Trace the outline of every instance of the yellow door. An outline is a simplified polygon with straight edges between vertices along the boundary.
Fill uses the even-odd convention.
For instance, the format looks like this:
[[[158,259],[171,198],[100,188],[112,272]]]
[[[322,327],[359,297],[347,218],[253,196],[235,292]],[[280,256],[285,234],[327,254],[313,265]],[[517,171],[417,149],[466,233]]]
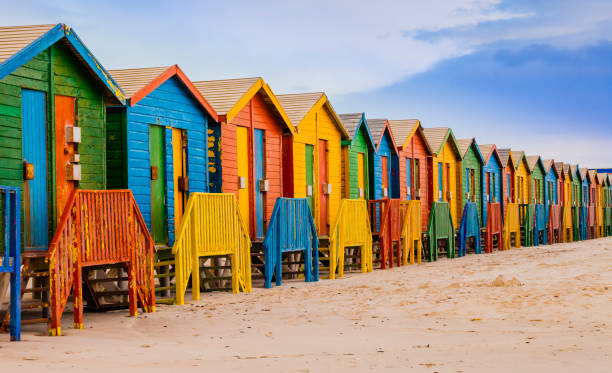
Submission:
[[[181,129],[173,128],[172,133],[173,161],[174,199],[175,229],[175,233],[178,231],[183,214],[184,209],[184,205],[186,202],[186,192],[188,188],[188,181],[186,171],[185,151],[186,145],[183,136],[183,132]]]
[[[248,135],[248,128],[236,126],[237,142],[237,154],[239,183],[238,196],[238,202],[241,213],[246,226],[250,227],[249,190],[250,186],[248,160],[249,160],[248,153],[249,146]]]
[[[365,197],[365,176],[364,172],[365,166],[365,157],[363,153],[357,153],[357,161],[358,191],[358,195],[360,199],[364,199]]]

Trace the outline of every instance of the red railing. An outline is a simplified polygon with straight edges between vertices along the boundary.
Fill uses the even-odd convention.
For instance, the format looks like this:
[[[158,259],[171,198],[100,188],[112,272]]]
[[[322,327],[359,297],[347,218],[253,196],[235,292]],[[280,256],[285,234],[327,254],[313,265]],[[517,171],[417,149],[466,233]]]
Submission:
[[[401,229],[403,217],[406,213],[406,208],[401,208],[401,199],[385,199],[372,200],[368,201],[372,234],[379,236],[381,255],[380,259],[381,263],[381,268],[385,269],[388,261],[389,267],[393,267],[393,249],[394,243],[397,243],[395,257],[397,266],[401,266],[402,261],[401,234]]]
[[[549,218],[547,226],[548,240],[548,244],[559,243],[562,241],[563,232],[562,231],[562,214],[561,205],[551,205],[549,209]]]
[[[487,208],[486,243],[486,253],[493,253],[493,237],[497,234],[498,242],[498,250],[504,250],[503,228],[501,208],[500,203],[488,203]]]
[[[50,268],[51,296],[51,318],[49,328],[49,335],[61,335],[60,319],[70,294],[73,294],[75,328],[83,328],[83,313],[81,279],[82,267],[119,263],[126,263],[129,286],[129,309],[132,316],[137,314],[138,299],[146,313],[155,311],[153,260],[154,248],[153,242],[139,209],[130,190],[74,190],[69,198],[48,251],[47,258]]]

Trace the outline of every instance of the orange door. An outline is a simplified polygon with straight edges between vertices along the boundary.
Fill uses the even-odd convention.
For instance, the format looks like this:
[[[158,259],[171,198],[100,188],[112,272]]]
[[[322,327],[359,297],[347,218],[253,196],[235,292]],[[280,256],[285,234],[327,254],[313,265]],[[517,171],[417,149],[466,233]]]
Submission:
[[[389,186],[388,179],[389,181],[388,174],[388,158],[385,156],[381,156],[381,169],[382,193],[382,197],[388,197]]]
[[[320,191],[319,195],[320,209],[320,226],[319,233],[322,235],[328,235],[328,225],[327,202],[328,195],[327,192],[328,184],[327,163],[327,159],[326,152],[327,154],[326,144],[326,140],[319,140],[319,177]]]
[[[56,164],[56,182],[57,204],[57,220],[60,220],[64,208],[71,193],[75,188],[75,182],[67,180],[67,167],[70,161],[70,157],[75,153],[74,144],[66,142],[66,127],[74,126],[75,122],[75,99],[71,97],[57,95],[55,98],[55,136]]]

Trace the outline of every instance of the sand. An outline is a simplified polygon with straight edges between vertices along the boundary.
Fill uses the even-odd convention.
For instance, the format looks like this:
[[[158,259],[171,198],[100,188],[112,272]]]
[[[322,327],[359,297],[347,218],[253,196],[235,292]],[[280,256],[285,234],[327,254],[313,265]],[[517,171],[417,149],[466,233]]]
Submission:
[[[85,314],[85,330],[71,329],[71,313],[64,316],[64,337],[45,337],[40,326],[26,328],[21,343],[9,343],[7,334],[0,335],[0,368],[2,372],[119,372],[123,371],[174,372],[339,372],[350,371],[500,372],[612,372],[612,237],[570,244],[525,248],[404,267],[364,274],[348,274],[342,279],[308,284],[295,280],[269,290],[256,288],[252,294],[204,293],[201,300],[182,306],[159,306],[156,313],[129,318],[126,311]]]

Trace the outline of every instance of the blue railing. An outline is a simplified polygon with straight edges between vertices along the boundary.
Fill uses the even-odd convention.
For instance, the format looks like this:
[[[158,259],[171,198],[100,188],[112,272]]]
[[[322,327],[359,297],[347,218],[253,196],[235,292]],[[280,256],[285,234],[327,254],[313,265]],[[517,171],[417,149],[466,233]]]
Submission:
[[[3,235],[2,246],[4,252],[0,260],[0,273],[10,273],[10,337],[12,341],[19,341],[21,334],[21,249],[20,245],[21,237],[21,219],[20,214],[21,210],[20,193],[19,188],[0,186],[0,210],[3,214],[4,218],[0,224],[0,233]]]
[[[535,204],[535,211],[534,236],[533,243],[535,247],[541,244],[547,245],[547,228],[548,216],[546,206],[543,204]],[[542,238],[540,241],[540,237]]]
[[[464,207],[458,235],[459,243],[458,257],[466,256],[467,240],[470,236],[474,238],[474,246],[476,254],[481,254],[481,239],[477,205],[475,202],[467,202]]]
[[[265,261],[265,287],[270,289],[273,275],[275,274],[276,285],[280,287],[282,278],[282,253],[303,251],[305,282],[318,281],[319,277],[318,256],[318,238],[308,200],[304,198],[277,198],[263,244]]]

